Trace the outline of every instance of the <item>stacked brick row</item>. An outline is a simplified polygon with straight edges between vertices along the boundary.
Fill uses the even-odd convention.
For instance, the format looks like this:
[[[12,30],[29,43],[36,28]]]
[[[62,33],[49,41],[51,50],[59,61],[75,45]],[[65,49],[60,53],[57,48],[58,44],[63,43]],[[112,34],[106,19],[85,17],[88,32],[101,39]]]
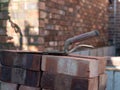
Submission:
[[[108,41],[107,32],[107,28],[108,14],[107,12],[108,0],[57,0],[48,0],[50,1],[44,0],[16,0],[0,0],[0,28],[0,32],[4,32],[6,36],[5,36],[2,41],[2,36],[0,36],[0,42],[4,41],[6,45],[5,45],[1,43],[1,49],[20,49],[32,51],[45,50],[49,50],[53,49],[58,50],[63,50],[63,46],[66,39],[70,37],[90,31],[95,29],[99,30],[100,34],[101,35],[97,38],[90,39],[80,43],[91,44],[91,43],[95,46],[102,46],[107,45],[107,39]],[[8,12],[10,17],[11,21],[17,25],[16,27],[12,27],[11,24],[8,19]],[[13,46],[9,46],[7,43],[12,43]],[[10,39],[5,37],[9,36],[13,38]],[[9,48],[6,46],[7,44]]]
[[[91,57],[72,55],[64,56],[44,55],[43,53],[39,52],[32,52],[14,51],[1,51],[0,58],[1,63],[0,66],[0,81],[1,79],[0,86],[0,90],[8,90],[7,88],[9,88],[9,90],[77,90],[75,89],[82,90],[105,90],[106,82],[106,78],[107,78],[105,73],[106,61],[104,58],[96,57]]]

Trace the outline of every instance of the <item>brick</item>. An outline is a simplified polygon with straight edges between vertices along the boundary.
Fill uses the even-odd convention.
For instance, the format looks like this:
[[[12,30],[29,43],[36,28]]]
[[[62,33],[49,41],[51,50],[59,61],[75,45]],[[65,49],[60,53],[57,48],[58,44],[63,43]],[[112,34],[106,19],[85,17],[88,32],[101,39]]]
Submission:
[[[4,82],[0,82],[0,90],[16,90],[17,88],[17,84],[9,83]]]
[[[45,27],[45,24],[44,20],[39,20],[39,26],[41,27]]]
[[[99,77],[99,90],[106,90],[107,78],[107,74],[103,73],[105,74],[101,74]]]
[[[92,59],[84,58],[80,58],[65,56],[57,56],[43,55],[42,58],[42,65],[41,69],[44,71],[50,72],[53,73],[59,73],[69,75],[81,77],[93,77],[98,76],[98,67],[99,61],[94,59],[90,60]]]
[[[13,67],[18,67],[31,70],[40,71],[41,59],[41,55],[39,54],[35,54],[24,52],[16,51],[12,50],[14,51],[2,51],[2,57],[1,62],[4,66],[5,65]]]
[[[82,89],[80,90],[98,90],[98,78],[97,77],[92,79],[85,79],[87,80],[82,79],[84,80],[78,79],[73,79],[72,84],[72,90],[80,89],[78,90]]]
[[[40,81],[41,73],[40,72],[32,71],[27,70],[26,73],[25,85],[36,87],[39,87],[40,85]]]
[[[2,55],[1,62],[4,66],[4,64],[7,65],[13,65],[13,60],[16,58],[17,54],[16,52],[6,52],[2,51],[4,52],[1,51],[1,57]]]
[[[39,9],[45,10],[46,9],[46,5],[45,2],[39,2]]]
[[[38,41],[40,44],[44,44],[44,42],[45,42],[43,37],[40,37],[39,36]]]
[[[26,72],[26,70],[18,68],[9,68],[12,69],[12,73],[11,78],[10,76],[11,82],[12,82],[20,84],[25,84]]]
[[[42,11],[40,11],[40,18],[46,18],[47,14],[46,12]]]
[[[41,79],[41,88],[48,89],[54,89],[54,87],[56,75],[51,73],[43,72]]]
[[[31,87],[22,85],[19,87],[19,90],[40,90],[40,88]]]
[[[100,57],[96,56],[98,57],[94,56],[85,56],[79,55],[75,54],[77,55],[73,54],[69,54],[69,56],[81,58],[88,58],[92,60],[94,59],[98,61],[99,61],[98,68],[98,72],[99,74],[103,74],[105,72],[108,58],[104,57]]]
[[[0,80],[7,82],[11,82],[12,71],[11,68],[3,66],[1,67],[0,68]]]
[[[69,12],[73,12],[73,8],[69,8],[68,10]]]
[[[7,35],[6,32],[5,28],[0,28],[0,35]]]
[[[40,72],[27,70],[19,68],[13,68],[5,66],[1,66],[0,69],[0,80],[2,81],[14,83],[27,85],[28,86],[39,87],[40,77]]]
[[[43,75],[41,81],[41,87],[45,89],[46,90],[46,89],[51,90],[77,90],[75,89],[82,90],[98,90],[98,78],[96,77],[90,79],[84,78],[80,78],[72,76],[60,74],[56,74],[45,72],[43,72]]]

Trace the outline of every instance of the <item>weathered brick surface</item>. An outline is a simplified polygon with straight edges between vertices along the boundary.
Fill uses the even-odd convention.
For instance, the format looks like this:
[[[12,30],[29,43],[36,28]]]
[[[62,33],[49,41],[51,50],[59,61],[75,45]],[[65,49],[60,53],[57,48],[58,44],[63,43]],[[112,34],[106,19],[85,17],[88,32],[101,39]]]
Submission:
[[[0,80],[0,90],[17,90],[17,84],[10,83],[2,82]]]
[[[46,72],[43,72],[42,80],[41,83],[41,87],[45,89],[46,90],[46,89],[51,90],[77,90],[75,89],[82,90],[98,90],[98,78],[96,77],[90,79],[82,78],[75,77],[61,74],[54,74]]]
[[[12,50],[14,51],[1,51],[1,58],[0,59],[2,64],[5,65],[12,67],[17,67],[27,69],[36,71],[40,71],[41,63],[41,61],[42,55],[33,53],[31,52],[30,54],[28,51],[28,53],[16,51]]]
[[[65,56],[60,56],[46,55],[42,55],[42,59],[41,56],[42,53],[39,52],[39,54],[34,52],[8,50],[4,51],[1,51],[0,58],[1,63],[0,64],[0,80],[3,82],[7,82],[2,86],[1,82],[0,84],[3,89],[0,90],[6,90],[10,87],[11,90],[42,90],[40,89],[47,90],[74,90],[78,89],[83,90],[98,90],[98,87],[100,90],[104,90],[106,82],[106,74],[104,74],[105,70],[105,62],[103,62],[104,59],[99,57],[87,56],[80,56],[69,54],[71,55]],[[26,63],[22,64],[21,61],[24,62],[28,62]],[[28,55],[27,57],[23,57],[24,55]],[[32,58],[36,56],[36,55],[39,57],[34,58]],[[37,65],[38,62],[43,62],[38,64]],[[27,67],[27,64],[28,64],[29,67]],[[37,67],[35,66],[38,65]],[[101,66],[101,70],[100,68]]]
[[[18,84],[22,84],[30,86],[38,87],[39,86],[40,76],[40,72],[32,71],[19,68],[13,68],[5,66],[1,66],[0,69],[0,80],[7,82],[15,83]]]
[[[98,76],[99,72],[98,74],[98,67],[99,61],[94,59],[84,58],[79,58],[81,57],[77,58],[73,57],[61,56],[52,56],[48,55],[47,57],[47,55],[43,55],[42,58],[42,63],[41,68],[44,72],[45,71],[53,73],[59,73],[73,76],[86,77],[93,77]]]
[[[105,71],[107,63],[107,57],[101,57],[89,56],[85,56],[77,54],[69,54],[70,58],[71,57],[84,58],[85,59],[98,60],[99,61],[98,68],[98,73],[101,74],[105,73]]]
[[[94,38],[90,40],[85,40],[80,43],[91,44],[98,47],[99,46],[103,46],[108,44],[107,41],[108,41],[107,28],[108,15],[107,12],[108,0],[91,0],[93,1],[85,0],[87,1],[81,0],[49,0],[49,2],[46,0],[39,0],[41,1],[35,0],[26,1],[16,0],[8,0],[2,1],[4,0],[0,1],[0,28],[4,27],[4,33],[2,34],[6,34],[13,37],[12,41],[13,46],[10,45],[12,44],[7,43],[8,39],[7,41],[6,39],[4,43],[8,45],[9,46],[6,46],[2,43],[0,48],[3,49],[22,49],[32,51],[55,49],[59,50],[63,50],[64,41],[68,38],[73,36],[87,32],[96,29],[100,32],[100,34],[99,38]],[[17,33],[15,32],[15,28],[11,27],[11,23],[7,20],[8,18],[8,11],[10,17],[12,21],[18,25],[17,29]],[[22,38],[20,38],[20,33],[22,33]],[[2,39],[0,42],[4,42],[3,41]],[[0,30],[2,32],[3,30]],[[2,37],[1,34],[0,37]]]

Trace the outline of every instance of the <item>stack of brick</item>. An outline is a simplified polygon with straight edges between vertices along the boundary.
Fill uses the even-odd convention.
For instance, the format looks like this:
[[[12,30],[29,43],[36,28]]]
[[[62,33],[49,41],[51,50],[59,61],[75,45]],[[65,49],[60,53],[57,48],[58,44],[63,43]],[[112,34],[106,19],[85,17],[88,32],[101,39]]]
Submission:
[[[1,79],[0,86],[1,84],[0,90],[8,90],[7,87],[10,90],[105,90],[106,79],[105,68],[106,64],[106,60],[102,58],[94,57],[77,56],[73,55],[63,56],[45,55],[41,52],[33,52],[13,51],[1,51],[0,58],[1,63],[0,68],[0,81]]]
[[[80,43],[91,44],[97,47],[103,46],[107,45],[107,40],[108,40],[107,36],[108,15],[107,11],[108,1],[110,0],[48,0],[37,0],[0,0],[0,32],[4,32],[9,36],[13,37],[13,39],[9,40],[8,39],[4,40],[2,40],[1,35],[0,38],[0,45],[1,45],[0,49],[20,49],[19,47],[23,47],[21,49],[26,50],[32,51],[45,50],[52,49],[63,50],[64,41],[70,37],[90,31],[94,30],[95,29],[99,30],[100,34],[99,38],[94,38],[91,40],[87,40]],[[11,25],[11,24],[5,16],[8,17],[8,11],[10,17],[12,21],[18,25],[19,29],[19,30],[16,34],[15,29]],[[10,46],[6,43],[9,42],[13,43],[14,47]],[[5,45],[1,43],[3,41],[5,41]],[[22,33],[22,36],[19,34]],[[7,44],[9,48],[6,46]]]
[[[27,52],[13,51],[1,51],[1,52],[0,56],[1,54],[0,62],[1,60],[0,71],[0,80],[2,81],[0,85],[1,85],[2,89],[0,89],[1,90],[7,90],[9,89],[5,89],[3,88],[8,88],[10,87],[11,89],[8,90],[12,90],[40,90],[40,86],[41,70],[41,61],[42,55],[40,54],[35,53],[37,54],[35,54]],[[6,82],[8,83],[5,83]]]
[[[54,56],[46,55],[48,56],[43,56],[42,61],[42,68],[43,74],[41,80],[41,88],[44,88],[46,90],[105,90],[106,78],[105,70],[106,62],[105,60],[101,58],[89,57],[72,56]]]

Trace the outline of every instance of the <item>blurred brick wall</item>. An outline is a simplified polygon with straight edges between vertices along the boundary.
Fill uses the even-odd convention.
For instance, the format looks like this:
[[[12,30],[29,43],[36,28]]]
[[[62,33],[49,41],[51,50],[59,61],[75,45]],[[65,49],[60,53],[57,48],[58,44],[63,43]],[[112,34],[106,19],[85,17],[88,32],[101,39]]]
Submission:
[[[107,8],[108,6],[108,0],[48,0],[19,0],[0,0],[0,11],[1,9],[0,16],[0,32],[4,32],[3,34],[1,33],[0,37],[4,37],[0,40],[1,41],[0,48],[3,49],[20,49],[32,51],[35,50],[35,51],[40,50],[50,50],[52,49],[63,50],[63,46],[66,39],[70,37],[90,31],[95,29],[99,30],[100,34],[100,36],[96,38],[94,38],[90,40],[83,41],[80,43],[91,44],[98,47],[107,45],[108,37],[107,33],[107,29],[108,23],[107,24],[108,18]],[[17,23],[17,30],[16,28],[16,27],[12,27],[8,19],[7,21],[8,11],[9,13],[10,18],[16,25]],[[20,32],[21,33],[23,34],[21,36]],[[16,29],[17,31],[15,32]]]
[[[110,44],[115,44],[117,47],[118,49],[120,45],[120,0],[113,0],[111,4],[109,6],[109,23],[108,27],[109,33],[109,40]]]
[[[116,9],[116,14],[115,19],[116,21],[115,26],[115,30],[116,42],[117,47],[120,49],[119,46],[120,48],[120,0],[117,0]]]
[[[109,44],[113,44],[114,39],[115,35],[115,31],[114,33],[115,29],[115,24],[114,11],[114,0],[112,0],[111,5],[110,3],[108,9],[109,13],[108,11],[109,15],[109,18],[108,29],[109,43]]]

